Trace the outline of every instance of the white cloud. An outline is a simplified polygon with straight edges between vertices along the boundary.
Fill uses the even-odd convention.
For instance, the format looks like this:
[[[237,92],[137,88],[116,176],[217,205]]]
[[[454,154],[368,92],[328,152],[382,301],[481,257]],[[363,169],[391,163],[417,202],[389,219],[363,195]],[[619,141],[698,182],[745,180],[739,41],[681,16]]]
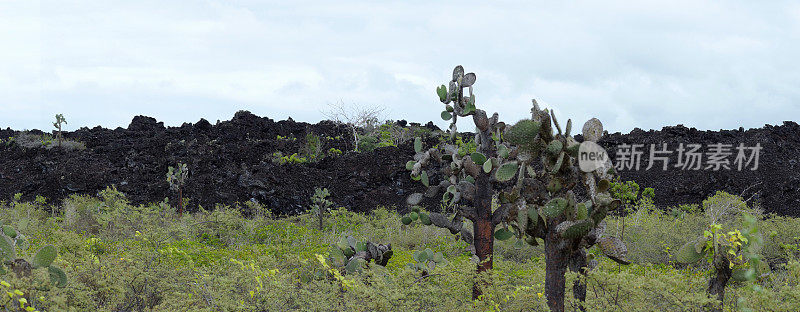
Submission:
[[[459,64],[478,75],[475,91],[479,106],[512,122],[529,115],[530,97],[555,108],[562,120],[571,117],[578,123],[597,115],[611,131],[630,131],[634,126],[646,129],[681,123],[703,129],[758,127],[800,115],[800,65],[795,61],[800,52],[800,5],[790,2],[641,1],[571,2],[395,2],[367,3],[361,2],[287,1],[207,1],[203,2],[115,1],[87,4],[81,1],[7,1],[0,5],[0,42],[11,49],[0,49],[0,127],[47,128],[53,113],[65,113],[72,129],[82,125],[126,126],[132,116],[145,113],[174,126],[199,119],[229,119],[238,108],[276,119],[291,117],[312,122],[321,119],[325,104],[342,100],[347,103],[386,106],[389,118],[417,121],[437,120],[443,106],[436,99],[434,88],[448,80],[453,66]]]

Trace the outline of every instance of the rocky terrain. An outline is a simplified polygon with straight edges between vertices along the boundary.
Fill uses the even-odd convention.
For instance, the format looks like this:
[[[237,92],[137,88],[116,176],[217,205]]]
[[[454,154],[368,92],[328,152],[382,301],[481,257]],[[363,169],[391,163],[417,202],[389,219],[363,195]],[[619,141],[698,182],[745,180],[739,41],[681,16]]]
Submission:
[[[258,202],[277,213],[295,213],[306,210],[315,187],[327,187],[335,203],[355,211],[369,211],[378,205],[403,208],[407,193],[423,190],[419,183],[411,181],[404,165],[414,154],[411,142],[394,147],[384,147],[365,153],[347,152],[353,150],[349,129],[331,122],[308,124],[291,120],[277,121],[240,111],[230,120],[213,125],[205,120],[169,128],[152,118],[137,115],[127,128],[107,129],[96,127],[63,133],[65,138],[83,143],[86,149],[69,151],[56,148],[28,148],[6,141],[0,144],[0,200],[9,200],[17,193],[23,193],[23,200],[30,200],[40,194],[53,203],[72,194],[94,194],[110,185],[115,185],[133,203],[142,204],[175,197],[165,179],[167,168],[181,162],[188,164],[191,173],[183,193],[189,200],[189,209],[250,201]],[[719,189],[757,200],[768,212],[800,217],[800,126],[790,121],[779,126],[715,132],[683,127],[666,127],[660,131],[644,131],[637,129],[628,134],[614,133],[606,136],[601,143],[615,159],[618,144],[645,144],[640,170],[621,170],[622,179],[636,181],[643,187],[655,187],[656,204],[661,207],[683,203],[698,203]],[[748,146],[762,145],[758,170],[737,170],[734,164],[730,170],[683,170],[673,167],[678,158],[673,154],[668,171],[662,171],[659,162],[650,170],[644,170],[648,163],[650,144],[668,143],[671,151],[680,143],[700,143],[705,149],[709,144],[726,143],[736,146],[741,142]],[[345,152],[339,156],[326,157],[319,161],[300,164],[277,164],[272,161],[274,152],[293,153],[302,149],[307,131],[322,137],[323,150],[335,148]],[[0,130],[0,139],[18,135],[17,130]],[[730,162],[737,155],[734,147]],[[34,130],[31,134],[43,134]]]

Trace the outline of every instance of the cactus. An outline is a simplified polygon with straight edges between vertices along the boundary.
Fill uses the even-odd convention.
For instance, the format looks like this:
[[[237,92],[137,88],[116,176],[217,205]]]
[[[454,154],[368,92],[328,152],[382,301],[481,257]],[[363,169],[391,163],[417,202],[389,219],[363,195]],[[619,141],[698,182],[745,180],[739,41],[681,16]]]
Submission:
[[[312,212],[318,219],[318,226],[319,230],[323,229],[324,214],[329,211],[330,208],[333,204],[333,202],[326,198],[331,195],[327,189],[328,188],[315,188],[315,192],[311,199],[312,203]]]
[[[612,178],[610,161],[591,172],[582,172],[576,164],[580,144],[571,136],[572,120],[567,121],[563,130],[552,110],[541,109],[534,99],[531,118],[522,119],[510,126],[500,120],[497,113],[490,115],[475,106],[476,98],[472,90],[477,78],[474,73],[466,73],[460,64],[453,71],[452,80],[436,89],[439,100],[446,106],[442,116],[450,121],[449,132],[452,142],[458,135],[457,119],[471,117],[477,130],[474,139],[478,150],[468,155],[461,153],[455,144],[446,142],[435,148],[426,148],[421,140],[415,140],[414,148],[416,153],[413,160],[406,163],[412,179],[423,182],[427,191],[409,196],[410,213],[400,219],[403,224],[409,225],[419,218],[422,196],[432,198],[440,194],[445,205],[456,207],[455,213],[449,215],[434,213],[428,215],[432,225],[447,229],[469,243],[479,260],[478,273],[491,270],[494,239],[509,239],[514,236],[521,242],[538,245],[537,239],[544,240],[547,253],[547,287],[548,304],[553,311],[563,311],[564,277],[562,269],[570,263],[570,269],[586,267],[586,249],[604,238],[600,226],[608,212],[619,207],[621,202],[608,195],[608,181]],[[591,119],[584,124],[582,133],[585,141],[597,142],[603,134],[602,125],[598,119]],[[613,260],[626,264],[625,249],[621,241],[605,237]],[[583,188],[588,197],[580,203],[574,196],[573,188]],[[464,219],[472,220],[472,232],[462,227]],[[476,283],[473,289],[473,299],[480,297],[480,285]],[[499,208],[492,210],[492,197],[497,197]]]
[[[58,144],[59,149],[62,145],[63,138],[62,137],[62,124],[66,124],[67,122],[64,117],[63,114],[57,114],[55,115],[56,121],[52,124],[55,128],[56,132],[56,136],[58,143]]]
[[[60,268],[52,266],[47,267],[51,283],[52,284],[53,284],[57,287],[62,288],[66,286],[67,280],[66,274]]]
[[[0,235],[0,259],[4,261],[13,261],[16,257],[15,243],[12,239],[4,235]]]
[[[8,266],[16,275],[21,277],[30,276],[33,269],[47,269],[50,277],[50,282],[57,287],[65,287],[67,282],[66,274],[59,268],[52,265],[58,254],[56,248],[52,245],[47,245],[38,250],[34,256],[29,260],[17,258],[16,247],[27,243],[23,235],[10,226],[0,224],[4,228],[0,236],[0,276],[9,273],[4,266]]]
[[[49,267],[55,259],[57,255],[57,251],[55,247],[51,245],[48,245],[41,248],[34,256],[32,260],[33,267],[36,268]]]
[[[372,261],[377,264],[385,267],[393,254],[390,243],[389,245],[375,244],[371,242],[361,242],[357,241],[351,236],[342,236],[338,241],[330,246],[329,258],[333,264],[343,269],[348,274],[352,274],[358,272],[362,272],[364,267],[368,262]]]
[[[188,177],[189,171],[186,164],[178,163],[176,168],[170,166],[166,175],[166,179],[170,186],[170,190],[177,191],[178,201],[178,205],[179,207],[177,211],[180,216],[184,210],[184,205],[182,195],[182,190]]]
[[[677,261],[683,263],[693,263],[698,261],[704,258],[706,254],[705,248],[706,239],[701,237],[695,240],[690,241],[685,244],[680,248],[675,256]]]
[[[769,273],[769,267],[761,259],[760,250],[763,240],[756,225],[756,218],[744,213],[744,230],[722,231],[722,226],[713,222],[720,217],[730,217],[726,215],[707,215],[710,221],[709,229],[705,231],[704,235],[686,243],[680,247],[675,255],[677,261],[683,263],[694,263],[705,258],[711,264],[714,274],[709,281],[707,291],[710,296],[717,298],[720,302],[724,302],[724,290],[730,279],[738,282],[751,281]],[[710,311],[723,311],[723,306],[707,306]]]
[[[16,238],[17,234],[16,230],[12,227],[8,225],[4,225],[2,226],[3,234],[13,239]]]
[[[437,265],[441,266],[445,266],[449,263],[443,256],[442,252],[438,252],[434,253],[429,247],[424,250],[418,251],[413,252],[413,258],[416,263],[408,263],[406,266],[410,268],[421,272],[422,276],[425,277],[429,275],[429,273],[435,269]]]

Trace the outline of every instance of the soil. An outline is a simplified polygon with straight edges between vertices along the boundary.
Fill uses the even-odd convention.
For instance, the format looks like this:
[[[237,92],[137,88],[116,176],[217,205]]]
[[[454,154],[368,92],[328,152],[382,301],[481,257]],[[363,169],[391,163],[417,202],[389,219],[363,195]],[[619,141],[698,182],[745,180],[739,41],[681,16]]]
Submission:
[[[306,211],[316,187],[328,188],[334,203],[354,211],[367,212],[378,206],[395,207],[405,212],[405,198],[409,193],[425,191],[420,183],[411,180],[404,164],[414,156],[412,142],[362,153],[350,152],[353,148],[349,128],[327,121],[311,124],[290,120],[278,121],[241,111],[230,120],[213,125],[205,120],[169,128],[149,117],[136,116],[127,128],[108,129],[97,127],[63,133],[64,138],[85,143],[86,150],[68,151],[56,148],[24,148],[16,144],[0,143],[0,200],[10,201],[15,193],[23,193],[22,200],[32,200],[37,194],[46,197],[50,203],[57,203],[73,194],[93,195],[113,184],[134,204],[145,204],[169,198],[173,205],[177,203],[165,177],[168,167],[181,162],[188,164],[190,175],[183,190],[190,211],[203,207],[209,209],[217,204],[231,205],[248,201],[258,202],[278,214],[293,214]],[[647,132],[637,129],[628,134],[613,133],[600,142],[615,156],[611,147],[621,143],[636,143],[640,144],[689,142],[706,144],[743,142],[750,147],[761,142],[760,167],[755,171],[702,171],[660,170],[621,171],[623,179],[634,180],[643,187],[655,187],[657,205],[664,206],[682,203],[698,203],[718,190],[755,197],[767,211],[800,217],[800,177],[798,161],[800,154],[800,127],[795,123],[787,122],[782,125],[748,130],[705,132],[678,126]],[[333,147],[346,152],[342,155],[324,158],[320,161],[301,164],[277,164],[272,161],[274,152],[280,151],[287,155],[302,150],[307,132],[322,136],[323,152]],[[19,131],[0,129],[0,139],[15,136]],[[647,151],[643,157],[643,165],[647,164]],[[428,138],[426,143],[435,144],[435,139]],[[435,129],[431,122],[424,127]]]

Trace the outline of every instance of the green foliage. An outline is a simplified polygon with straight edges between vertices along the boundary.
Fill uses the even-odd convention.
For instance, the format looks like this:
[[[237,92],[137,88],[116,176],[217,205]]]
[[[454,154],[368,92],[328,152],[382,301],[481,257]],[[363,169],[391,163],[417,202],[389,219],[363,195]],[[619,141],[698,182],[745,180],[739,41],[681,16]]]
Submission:
[[[0,144],[4,144],[6,146],[10,146],[14,144],[15,144],[15,138],[13,137],[9,137],[5,139],[1,138],[0,139]]]
[[[302,152],[303,156],[309,161],[314,162],[318,161],[325,157],[325,155],[322,150],[323,146],[320,137],[316,135],[309,131],[305,137],[305,143],[303,147]]]
[[[379,138],[375,136],[364,136],[359,140],[358,147],[358,151],[361,152],[371,152],[376,148],[378,147],[379,143]]]
[[[628,213],[632,212],[634,207],[643,207],[645,206],[652,207],[653,205],[655,194],[653,188],[644,188],[643,191],[635,181],[626,181],[622,182],[617,176],[610,184],[609,192],[613,198],[621,200],[625,208]]]
[[[407,128],[401,127],[394,122],[388,121],[377,128],[377,136],[379,139],[377,145],[377,147],[397,146],[406,142],[411,138],[411,130]]]
[[[733,195],[723,191],[717,191],[714,195],[704,200],[702,206],[704,212],[710,223],[715,224],[723,224],[735,221],[738,218],[744,215],[760,216],[763,212],[757,207],[749,207],[740,196]]]
[[[55,147],[58,147],[64,150],[70,151],[77,150],[84,150],[85,146],[82,142],[75,141],[61,138],[61,142],[60,145],[56,144],[51,144],[54,142],[54,138],[49,134],[34,135],[34,134],[28,132],[24,132],[6,141],[6,145],[14,144],[26,149],[41,148],[51,149]],[[57,142],[58,138],[55,139]]]
[[[336,148],[331,148],[326,152],[327,156],[332,157],[337,157],[342,155],[343,153],[342,151]]]
[[[293,153],[292,155],[284,156],[282,152],[277,151],[272,154],[273,159],[271,160],[275,163],[282,165],[287,164],[298,164],[307,163],[308,159],[299,155],[298,153]]]
[[[296,139],[293,135],[287,136],[289,137],[278,135],[276,136],[276,140],[281,141],[296,141]]]
[[[472,138],[468,139],[469,140],[464,141],[462,136],[457,136],[454,143],[458,150],[457,154],[461,157],[474,153],[477,149],[477,145]]]
[[[1,221],[0,224],[4,229],[0,235],[0,275],[4,275],[12,271],[17,278],[31,276],[33,269],[48,269],[50,284],[60,287],[66,286],[67,280],[66,274],[59,268],[52,265],[58,254],[56,248],[52,245],[46,245],[39,249],[32,258],[28,259],[18,258],[15,249],[25,247],[27,250],[27,241],[25,236],[9,225],[3,225]]]
[[[183,218],[163,218],[160,204],[132,206],[110,191],[106,198],[74,197],[58,205],[54,216],[49,207],[31,203],[0,204],[0,220],[31,237],[29,250],[18,248],[18,253],[28,258],[44,246],[53,244],[60,253],[55,262],[69,278],[67,287],[59,288],[49,282],[50,270],[34,269],[32,278],[18,278],[12,273],[3,275],[2,293],[20,290],[24,295],[0,301],[0,310],[19,308],[18,298],[26,297],[29,305],[40,311],[179,311],[189,307],[199,311],[365,310],[390,311],[399,309],[413,311],[545,311],[545,264],[542,246],[515,249],[513,239],[498,241],[495,247],[494,270],[479,302],[471,300],[470,295],[475,268],[464,242],[456,239],[445,229],[419,225],[401,226],[395,210],[377,209],[368,215],[336,209],[332,211],[332,225],[319,232],[313,214],[274,219],[244,218],[237,208],[218,206],[215,210],[184,214]],[[687,267],[672,263],[664,246],[680,246],[707,227],[700,215],[688,214],[680,221],[664,213],[644,209],[625,217],[626,226],[625,241],[632,249],[628,255],[633,264],[621,267],[609,260],[598,258],[598,266],[585,277],[572,273],[566,275],[568,286],[575,281],[586,281],[589,290],[584,305],[588,311],[702,311],[705,304],[714,301],[705,294],[708,279],[707,264],[703,262]],[[768,216],[757,221],[764,235],[765,259],[778,264],[770,275],[755,282],[733,283],[727,287],[725,305],[734,310],[743,307],[768,311],[800,311],[800,289],[798,285],[800,270],[778,244],[791,245],[800,244],[800,218]],[[341,280],[319,263],[314,254],[326,255],[343,233],[376,241],[392,242],[393,255],[385,267],[367,263],[360,274],[340,273]],[[450,262],[422,279],[418,270],[408,267],[417,263],[413,255],[428,248]],[[67,210],[84,211],[92,220],[108,220],[93,234],[87,233],[64,216]],[[620,230],[621,217],[610,216],[607,231],[613,233]],[[566,306],[580,304],[567,291]],[[324,261],[337,272],[345,268],[333,266],[324,255]],[[759,285],[761,292],[753,290],[751,285]]]

